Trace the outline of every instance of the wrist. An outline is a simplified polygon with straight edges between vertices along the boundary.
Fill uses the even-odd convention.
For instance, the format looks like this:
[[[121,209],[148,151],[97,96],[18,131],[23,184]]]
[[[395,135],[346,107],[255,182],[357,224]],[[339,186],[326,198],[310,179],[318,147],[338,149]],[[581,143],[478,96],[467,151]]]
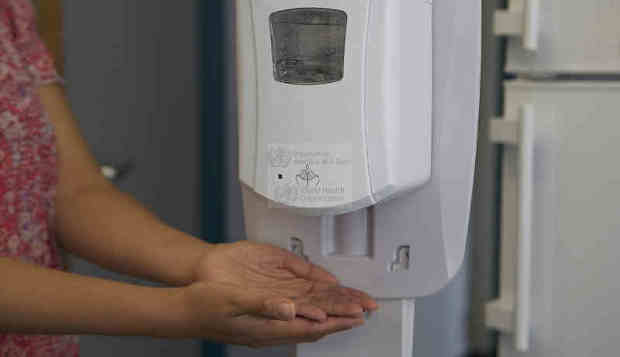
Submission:
[[[205,242],[203,246],[198,249],[199,255],[198,253],[192,265],[191,278],[190,284],[198,282],[204,281],[204,276],[206,264],[211,254],[217,246],[217,244],[207,243]]]
[[[160,338],[192,338],[196,337],[195,330],[192,326],[193,325],[191,308],[188,303],[187,295],[189,287],[179,287],[175,288],[154,288],[157,290],[153,296],[156,296],[155,303],[148,309],[154,318],[151,322],[150,330],[144,335]]]
[[[162,312],[160,324],[167,327],[165,333],[160,337],[169,338],[190,338],[201,339],[218,338],[213,333],[216,326],[222,322],[221,316],[226,315],[225,308],[227,302],[227,297],[220,291],[214,289],[211,285],[203,283],[196,283],[184,287],[167,289],[166,296],[162,301],[166,302],[161,307]]]
[[[159,266],[167,271],[161,272],[167,277],[165,282],[174,286],[186,286],[198,281],[198,268],[201,262],[213,245],[194,237],[179,231],[170,228],[167,240],[167,244],[162,245],[161,255],[163,259],[159,260]]]

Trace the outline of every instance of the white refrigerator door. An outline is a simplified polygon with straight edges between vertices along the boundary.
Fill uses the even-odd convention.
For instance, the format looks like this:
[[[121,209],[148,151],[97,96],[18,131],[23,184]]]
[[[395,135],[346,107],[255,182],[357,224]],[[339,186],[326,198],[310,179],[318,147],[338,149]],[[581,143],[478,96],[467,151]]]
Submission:
[[[620,117],[618,110],[620,103],[620,82],[537,82],[518,80],[506,82],[505,120],[517,119],[524,107],[531,108],[535,125],[533,163],[533,200],[530,208],[532,217],[531,294],[530,329],[531,335],[529,352],[523,354],[515,351],[512,330],[514,313],[509,314],[499,344],[500,357],[524,356],[545,357],[617,356],[620,345],[618,330],[620,315],[618,304],[620,300]],[[518,242],[518,167],[518,149],[507,144],[503,160],[500,297],[508,311],[517,304],[515,290],[518,273],[515,267]]]
[[[517,15],[505,17],[497,16],[496,29],[511,25],[511,18],[517,27],[523,25],[523,32],[527,34],[529,29],[537,32],[536,38],[537,50],[525,50],[523,37],[511,36],[508,42],[508,54],[506,71],[510,73],[572,73],[599,74],[620,73],[620,0],[510,0],[508,14]],[[528,22],[529,16],[536,17]]]

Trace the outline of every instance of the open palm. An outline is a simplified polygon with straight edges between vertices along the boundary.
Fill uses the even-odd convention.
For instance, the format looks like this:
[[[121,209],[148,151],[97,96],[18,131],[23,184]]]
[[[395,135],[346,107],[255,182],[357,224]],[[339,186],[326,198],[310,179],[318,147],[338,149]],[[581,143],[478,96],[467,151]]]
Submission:
[[[269,316],[284,320],[291,320],[297,316],[324,322],[329,317],[362,317],[364,312],[376,309],[378,304],[364,292],[341,286],[333,275],[321,268],[308,262],[286,250],[271,246],[246,241],[237,243],[213,246],[203,258],[196,272],[198,281],[226,284],[243,289],[251,294],[261,294],[265,302],[265,310]]]

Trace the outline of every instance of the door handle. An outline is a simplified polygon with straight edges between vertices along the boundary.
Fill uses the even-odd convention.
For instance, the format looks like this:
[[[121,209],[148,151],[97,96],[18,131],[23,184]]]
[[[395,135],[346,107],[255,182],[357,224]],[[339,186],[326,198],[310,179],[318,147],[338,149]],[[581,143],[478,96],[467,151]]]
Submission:
[[[518,200],[513,203],[518,205],[517,220],[518,234],[517,234],[515,266],[507,268],[513,269],[513,273],[506,276],[514,275],[514,286],[511,293],[487,304],[486,309],[487,316],[486,320],[487,326],[514,334],[514,348],[523,353],[529,349],[531,319],[531,277],[532,255],[532,225],[534,154],[535,126],[534,109],[532,105],[522,105],[520,117],[518,120],[491,120],[490,137],[492,142],[500,144],[510,145],[518,149],[518,167],[517,171],[518,179]],[[511,289],[502,290],[503,296]]]
[[[520,36],[522,39],[522,45],[525,50],[534,51],[538,50],[539,32],[540,0],[522,0],[522,8],[511,7],[507,10],[497,10],[495,14],[494,34],[502,36]]]

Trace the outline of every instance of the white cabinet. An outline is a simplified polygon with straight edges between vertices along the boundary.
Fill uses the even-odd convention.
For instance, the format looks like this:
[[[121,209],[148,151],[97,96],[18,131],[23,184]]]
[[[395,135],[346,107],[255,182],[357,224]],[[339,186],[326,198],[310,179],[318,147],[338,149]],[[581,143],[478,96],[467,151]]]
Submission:
[[[531,209],[532,225],[530,350],[525,354],[515,351],[513,337],[510,331],[500,336],[499,353],[501,357],[521,356],[546,357],[617,356],[620,349],[620,339],[610,337],[618,335],[620,288],[620,115],[620,82],[523,81],[506,81],[505,121],[517,119],[525,106],[532,108],[535,130],[533,160],[533,199]],[[502,191],[500,297],[508,308],[515,303],[516,269],[516,253],[518,244],[519,180],[519,151],[513,146],[505,145],[502,174]],[[507,321],[505,330],[509,330],[513,321]],[[491,313],[486,319],[499,318]]]
[[[506,71],[512,73],[600,73],[604,74],[620,72],[620,1],[614,0],[510,0],[508,14],[523,14],[524,19],[519,19],[518,16],[498,17],[500,23],[496,25],[496,29],[511,25],[509,20],[513,19],[517,24],[528,23],[528,12],[535,17],[531,19],[529,28],[537,32],[534,36],[537,47],[535,51],[524,49],[525,42],[522,37],[512,37],[508,43],[508,58]],[[537,8],[530,3],[538,3],[539,9],[533,12],[527,10]]]

